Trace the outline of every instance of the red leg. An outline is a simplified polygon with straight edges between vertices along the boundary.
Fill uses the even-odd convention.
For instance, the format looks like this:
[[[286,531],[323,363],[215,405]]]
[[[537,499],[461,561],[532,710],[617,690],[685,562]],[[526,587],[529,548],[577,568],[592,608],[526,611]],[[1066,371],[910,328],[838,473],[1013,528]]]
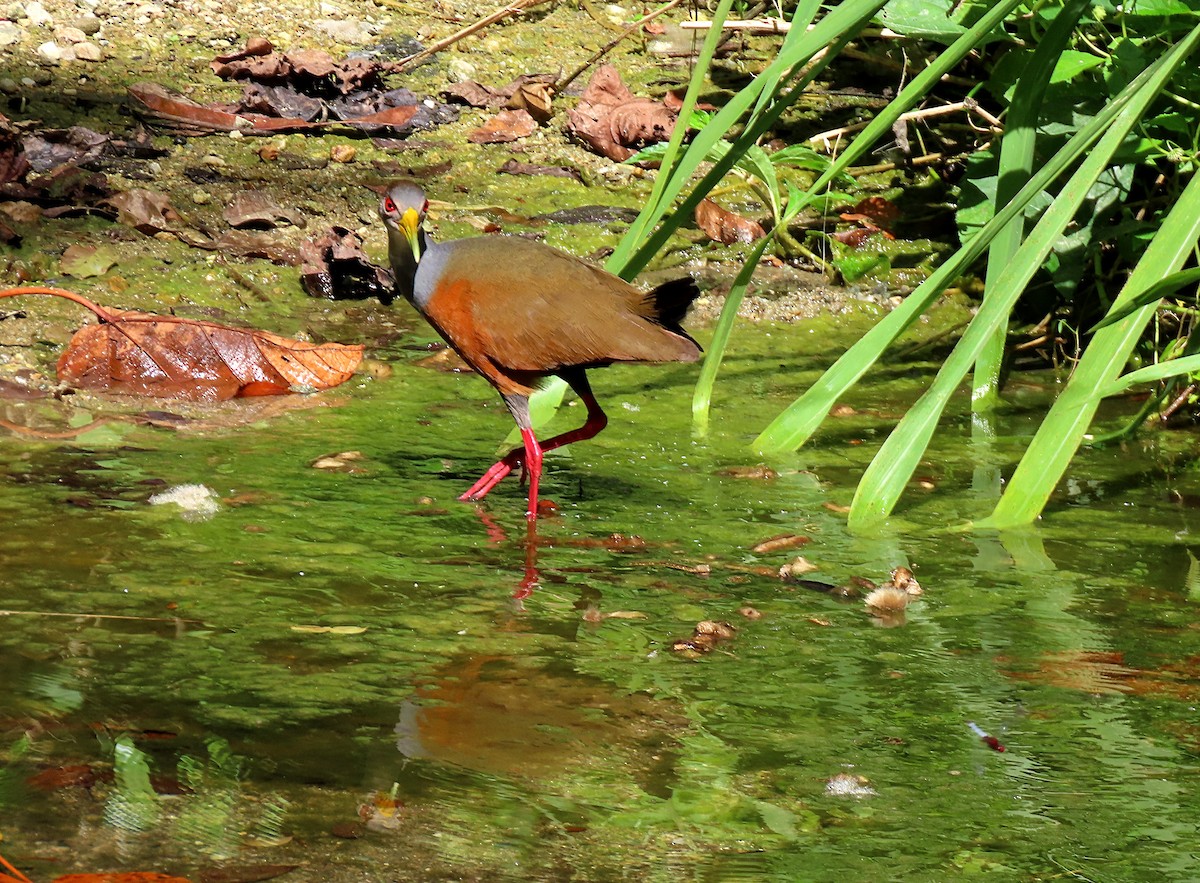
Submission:
[[[607,426],[607,417],[592,393],[585,374],[581,371],[564,377],[587,407],[587,417],[583,426],[557,435],[539,444],[529,425],[527,400],[522,397],[505,398],[521,430],[524,446],[511,451],[495,464],[458,499],[464,501],[473,501],[482,499],[519,464],[530,479],[529,499],[531,512],[536,515],[537,492],[543,453],[568,444],[593,438]],[[531,451],[531,443],[536,454],[536,466],[531,468],[535,458]]]

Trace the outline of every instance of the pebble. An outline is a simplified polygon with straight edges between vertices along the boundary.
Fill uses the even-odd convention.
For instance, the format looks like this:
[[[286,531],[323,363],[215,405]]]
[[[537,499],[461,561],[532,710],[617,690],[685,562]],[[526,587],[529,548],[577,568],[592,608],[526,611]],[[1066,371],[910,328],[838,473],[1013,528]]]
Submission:
[[[16,80],[6,77],[1,79],[0,80],[0,93],[11,95],[18,93],[20,90],[20,85]]]
[[[475,80],[477,75],[477,68],[469,62],[459,57],[454,57],[447,63],[447,72],[450,80],[455,83],[466,82]]]
[[[46,26],[52,23],[53,17],[40,2],[34,1],[29,3],[24,8],[25,14],[32,26]]]
[[[24,35],[23,29],[11,21],[3,20],[0,23],[0,46],[4,46],[11,45],[20,41]]]
[[[36,52],[41,59],[52,64],[58,64],[63,58],[64,50],[53,41],[46,41],[37,47]]]
[[[191,197],[194,204],[199,205],[205,205],[211,203],[213,199],[212,195],[203,190],[197,190],[193,192]]]
[[[372,37],[372,31],[361,21],[354,19],[341,20],[318,21],[313,24],[314,29],[322,33],[334,41],[349,44],[359,44],[368,42]]]
[[[76,44],[84,42],[87,36],[81,29],[69,26],[65,26],[56,29],[54,33],[56,42],[63,44]]]
[[[19,3],[13,3],[3,13],[3,18],[15,21],[19,21],[28,18],[23,5]]]
[[[93,43],[84,41],[77,44],[73,47],[75,56],[79,60],[93,62],[100,62],[103,58],[103,54],[101,49]]]
[[[66,23],[68,27],[75,28],[82,32],[85,36],[93,36],[101,30],[103,24],[99,18],[94,15],[84,15],[86,16],[71,20]]]

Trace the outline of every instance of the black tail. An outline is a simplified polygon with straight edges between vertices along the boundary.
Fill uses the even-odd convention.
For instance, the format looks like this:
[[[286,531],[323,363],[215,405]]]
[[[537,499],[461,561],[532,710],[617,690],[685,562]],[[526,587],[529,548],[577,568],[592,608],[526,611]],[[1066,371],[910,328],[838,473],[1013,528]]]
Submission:
[[[681,278],[662,284],[648,292],[646,296],[647,305],[652,308],[651,319],[671,331],[691,339],[681,325],[691,304],[701,294],[693,278]]]

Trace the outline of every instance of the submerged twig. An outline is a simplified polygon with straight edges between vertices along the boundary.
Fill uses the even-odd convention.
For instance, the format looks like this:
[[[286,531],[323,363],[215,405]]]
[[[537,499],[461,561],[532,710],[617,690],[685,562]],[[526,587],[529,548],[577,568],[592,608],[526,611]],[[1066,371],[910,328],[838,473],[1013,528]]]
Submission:
[[[152,617],[128,615],[118,615],[81,612],[35,611],[13,610],[0,610],[0,616],[25,615],[52,617],[119,620],[126,621],[159,622],[176,624],[180,623],[204,625],[204,621],[174,617]]]
[[[400,71],[421,61],[488,26],[505,18],[550,1],[548,0],[517,0],[500,10],[484,17],[426,48],[420,52],[399,61],[392,67],[392,71]]]

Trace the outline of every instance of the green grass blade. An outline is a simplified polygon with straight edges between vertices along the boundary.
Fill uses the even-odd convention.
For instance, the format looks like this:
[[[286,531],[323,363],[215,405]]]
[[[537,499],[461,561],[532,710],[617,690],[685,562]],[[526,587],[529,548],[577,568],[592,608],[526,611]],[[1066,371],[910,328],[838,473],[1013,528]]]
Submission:
[[[1090,121],[1078,131],[1058,153],[1038,169],[1013,200],[985,224],[983,228],[940,266],[894,310],[872,328],[831,366],[816,383],[772,421],[753,443],[755,449],[765,454],[797,449],[818,429],[828,412],[838,400],[875,362],[891,343],[908,329],[919,317],[984,251],[997,232],[1024,210],[1025,205],[1075,162],[1100,137],[1131,99],[1167,62],[1165,55],[1136,77]]]
[[[758,262],[769,244],[774,240],[772,236],[761,238],[747,257],[726,298],[711,341],[707,349],[699,377],[695,387],[692,404],[693,426],[700,435],[707,431],[713,386],[732,331],[736,316]]]
[[[926,449],[945,406],[966,375],[989,336],[1004,323],[1027,284],[1052,249],[1062,230],[1071,222],[1095,180],[1103,173],[1111,158],[1200,37],[1199,26],[1166,55],[1153,76],[1141,86],[1056,197],[1001,276],[925,394],[907,412],[878,451],[859,484],[848,516],[851,529],[861,530],[887,516],[892,511]],[[1011,483],[997,509],[1013,489]]]
[[[1019,182],[1027,180],[1033,172],[1037,127],[1045,93],[1062,51],[1067,45],[1077,21],[1092,0],[1071,0],[1039,40],[1038,45],[1016,86],[1005,121],[1005,131],[1000,144],[997,185],[993,212],[1010,201],[1019,188]],[[998,327],[985,344],[975,365],[972,387],[972,410],[979,412],[993,409],[998,402],[1008,326]],[[1024,231],[1024,217],[1019,215],[1006,225],[989,245],[984,297],[1019,248]]]
[[[1200,355],[1191,355],[1155,364],[1121,376],[1104,387],[1099,394],[1101,398],[1120,394],[1137,385],[1155,382],[1185,374],[1200,372]]]
[[[1028,524],[1039,516],[1085,435],[1103,395],[1108,394],[1157,305],[1150,302],[1116,324],[1102,329],[1092,340],[1064,390],[1041,425],[992,514],[976,527],[1003,528]],[[1163,223],[1117,299],[1118,307],[1132,300],[1166,274],[1173,272],[1193,253],[1200,233],[1200,175],[1194,175]]]
[[[1114,304],[1105,318],[1091,329],[1092,333],[1117,323],[1147,304],[1155,303],[1184,287],[1200,281],[1200,267],[1171,274],[1157,282],[1144,292],[1132,298],[1122,305]]]

